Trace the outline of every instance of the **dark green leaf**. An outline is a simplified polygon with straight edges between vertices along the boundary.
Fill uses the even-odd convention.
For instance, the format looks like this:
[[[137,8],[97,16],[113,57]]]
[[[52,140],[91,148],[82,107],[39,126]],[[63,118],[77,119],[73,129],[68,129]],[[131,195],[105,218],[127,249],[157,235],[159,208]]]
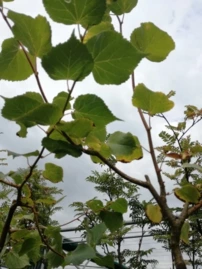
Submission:
[[[138,84],[135,89],[132,99],[132,101],[133,105],[148,112],[151,116],[152,115],[159,113],[162,113],[168,111],[172,109],[174,105],[174,102],[170,100],[169,99],[164,93],[160,92],[154,92],[150,90],[143,84]]]
[[[19,81],[27,79],[27,78],[33,74],[33,72],[29,63],[28,62],[24,53],[20,48],[18,43],[14,38],[10,38],[3,41],[2,46],[2,50],[0,54],[0,79],[2,79],[12,81]],[[32,56],[27,52],[27,54],[31,61],[34,66],[35,64],[35,58]]]
[[[9,11],[8,14],[8,18],[10,18],[14,23],[14,27],[13,25],[12,30],[17,40],[20,40],[23,44],[23,45],[27,47],[29,51],[33,56],[40,57],[40,58],[44,55],[50,50],[52,46],[51,43],[51,31],[50,26],[48,22],[45,17],[38,15],[35,19],[29,16],[11,11]]]
[[[175,44],[171,37],[165,32],[160,29],[152,23],[148,22],[149,23],[142,23],[140,27],[134,30],[132,34],[131,35],[131,43],[140,51],[144,53],[145,53],[147,59],[151,61],[158,62],[165,60],[169,53],[175,48]]]
[[[113,256],[109,255],[102,257],[104,256],[99,256],[97,255],[93,260],[97,265],[101,266],[105,267],[104,266],[108,268],[108,267],[112,269],[114,269],[114,260]]]
[[[109,4],[110,9],[114,14],[119,15],[126,13],[129,13],[137,4],[138,0],[117,0],[115,1],[111,1],[110,6]]]
[[[126,200],[127,199],[122,198],[118,198],[115,202],[114,200],[110,205],[110,208],[114,210],[116,212],[122,213],[126,213],[127,212],[128,204]]]
[[[33,238],[27,238],[22,244],[22,245],[21,249],[19,253],[20,256],[26,254],[33,262],[37,262],[40,256],[41,245],[42,245],[41,241],[39,239]]]
[[[98,24],[102,19],[104,15],[106,7],[106,1],[94,0],[71,0],[67,1],[61,0],[43,0],[44,5],[47,12],[51,18],[53,20],[57,22],[69,25],[76,24],[80,24],[86,27],[92,25]]]
[[[114,232],[121,228],[123,225],[123,218],[122,214],[118,212],[102,211],[100,213],[100,217],[107,227],[111,232]]]
[[[94,60],[94,64],[93,73],[95,80],[100,84],[120,84],[124,82],[128,79],[130,75],[137,66],[140,61],[143,57],[142,53],[141,53],[131,45],[131,43],[122,37],[122,35],[114,31],[105,31],[90,39],[86,44]]]
[[[56,165],[52,163],[46,163],[45,166],[45,171],[43,171],[43,177],[47,179],[53,183],[57,183],[62,181],[63,179],[63,171],[62,167]]]
[[[43,57],[42,61],[42,65],[50,77],[55,80],[77,80],[81,81],[88,75],[89,75],[93,68],[93,60],[85,45],[83,44],[72,34],[71,38],[67,42],[60,44],[55,47],[53,47],[49,53]]]
[[[54,140],[47,137],[42,140],[42,145],[48,150],[53,153],[55,153],[55,157],[57,158],[61,158],[68,154],[74,157],[78,157],[82,155],[81,147],[73,145],[67,142],[59,140]]]
[[[91,247],[85,244],[80,244],[76,249],[66,256],[65,261],[65,262],[68,266],[69,264],[78,265],[85,261],[86,260],[94,258],[96,254],[94,249]]]
[[[76,119],[82,118],[86,118],[92,120],[95,126],[98,127],[103,127],[113,121],[118,120],[111,112],[101,98],[95,95],[91,94],[88,94],[84,95],[80,95],[76,100],[74,104],[74,108],[75,110],[72,116]]]

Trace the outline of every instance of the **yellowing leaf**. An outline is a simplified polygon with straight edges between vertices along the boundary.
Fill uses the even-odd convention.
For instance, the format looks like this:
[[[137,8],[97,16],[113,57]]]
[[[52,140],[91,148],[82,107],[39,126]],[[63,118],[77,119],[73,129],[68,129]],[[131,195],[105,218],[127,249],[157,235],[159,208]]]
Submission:
[[[162,215],[160,207],[158,205],[148,204],[146,208],[146,214],[149,219],[154,223],[160,223],[162,219]]]
[[[133,98],[132,96],[132,101],[133,105],[143,110],[148,112],[150,115],[154,115],[158,113],[162,113],[168,111],[172,109],[174,105],[174,102],[170,100],[169,99],[164,93],[160,92],[155,92],[150,90],[143,84],[138,84],[134,91]]]
[[[186,185],[181,188],[177,188],[174,190],[174,194],[175,194],[177,198],[185,202],[196,203],[198,203],[201,196],[200,192],[198,191],[196,187],[190,184],[188,184]]]

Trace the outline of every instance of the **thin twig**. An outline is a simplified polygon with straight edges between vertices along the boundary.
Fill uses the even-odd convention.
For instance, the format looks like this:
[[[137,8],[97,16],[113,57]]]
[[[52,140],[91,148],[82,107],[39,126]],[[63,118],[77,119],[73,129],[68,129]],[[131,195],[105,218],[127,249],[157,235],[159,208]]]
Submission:
[[[81,217],[85,216],[85,213],[82,214],[76,218],[75,218],[72,220],[66,223],[60,225],[57,227],[62,227],[70,224],[76,221],[79,221]]]
[[[43,98],[46,103],[48,103],[48,101],[43,90],[39,77],[38,72],[36,68],[33,64],[23,44],[18,40],[17,41],[23,51],[28,62],[35,76],[35,78],[37,82],[39,89]],[[8,26],[12,33],[12,28],[5,14],[4,13],[2,8],[0,8],[0,11],[4,20]]]

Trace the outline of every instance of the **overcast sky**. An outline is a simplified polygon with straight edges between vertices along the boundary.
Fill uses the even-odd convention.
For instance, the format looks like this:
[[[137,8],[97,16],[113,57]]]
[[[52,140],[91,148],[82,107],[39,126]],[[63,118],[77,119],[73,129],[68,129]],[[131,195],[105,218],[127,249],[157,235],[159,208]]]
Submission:
[[[172,0],[168,1],[156,0],[141,0],[131,14],[126,15],[123,30],[125,37],[129,38],[131,32],[143,22],[151,21],[163,30],[168,32],[173,38],[176,44],[176,48],[163,63],[155,63],[143,60],[136,70],[136,81],[143,83],[152,90],[167,93],[171,90],[176,91],[176,96],[172,98],[176,105],[174,109],[167,114],[171,122],[176,122],[183,118],[183,110],[184,105],[192,104],[200,107],[201,103],[202,71],[202,34],[201,30],[202,20],[202,7],[201,0]],[[87,93],[94,93],[103,98],[115,116],[124,120],[123,122],[116,122],[109,125],[108,129],[109,133],[119,130],[126,132],[129,131],[140,137],[141,143],[147,147],[145,134],[135,109],[131,104],[132,91],[130,81],[118,86],[103,86],[96,84],[91,77],[87,77],[82,83],[78,83],[74,92],[74,96]],[[64,191],[66,198],[63,203],[64,209],[56,215],[61,224],[70,221],[73,217],[73,213],[67,206],[74,201],[85,201],[97,195],[93,188],[92,184],[86,183],[85,178],[90,175],[91,171],[97,169],[101,170],[100,166],[93,164],[88,156],[83,156],[77,159],[68,156],[60,160],[54,160],[54,162],[64,167],[64,181],[60,186]],[[27,139],[20,138],[15,135],[19,128],[15,123],[0,118],[0,132],[4,132],[0,137],[0,148],[22,153],[40,149],[43,133],[37,127],[29,129]],[[53,34],[52,39],[54,45],[67,40],[73,28],[52,22],[46,14],[43,7],[41,0],[30,1],[26,0],[16,0],[11,3],[5,3],[5,6],[17,12],[28,14],[34,16],[41,14],[46,16],[51,24]],[[23,82],[15,82],[0,81],[0,94],[9,97],[21,94],[27,91],[38,91],[37,85],[33,75],[27,80]],[[120,169],[138,178],[143,180],[145,174],[153,175],[153,169],[149,157],[146,153],[145,156],[141,161],[134,162],[131,164],[119,164]],[[59,91],[66,90],[66,81],[56,82],[50,79],[44,71],[40,69],[40,76],[41,82],[50,101]],[[21,167],[26,167],[26,160],[19,158],[14,159],[8,158],[8,167],[4,168],[4,172]],[[164,122],[158,119],[152,120],[154,139],[157,147],[159,141],[158,134],[161,129]],[[11,33],[2,19],[0,17],[0,44],[6,38],[11,37]],[[200,126],[195,129],[194,138],[200,138],[202,133]],[[53,157],[50,157],[40,162],[39,166],[42,170],[45,162],[53,161]],[[3,105],[3,101],[0,99],[0,109]],[[148,191],[143,191],[144,196]]]

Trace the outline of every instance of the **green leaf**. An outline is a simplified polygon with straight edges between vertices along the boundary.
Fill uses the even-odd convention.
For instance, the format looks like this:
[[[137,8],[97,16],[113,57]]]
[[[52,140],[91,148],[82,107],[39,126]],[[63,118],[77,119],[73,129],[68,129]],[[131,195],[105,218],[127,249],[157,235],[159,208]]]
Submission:
[[[71,109],[71,105],[69,101],[67,104],[66,103],[67,101],[68,97],[69,99],[69,95],[68,93],[63,91],[64,92],[60,92],[56,97],[55,96],[52,103],[58,106],[61,110],[61,111],[65,110],[63,111]],[[65,103],[66,105],[66,107],[65,108]],[[71,101],[71,98],[70,99]]]
[[[152,23],[148,22],[149,23],[142,23],[140,27],[135,29],[132,33],[131,36],[131,42],[133,45],[135,47],[140,51],[146,54],[146,58],[151,61],[158,62],[165,60],[168,55],[171,51],[175,49],[175,44],[172,38],[165,32],[160,29]]]
[[[127,199],[122,198],[118,198],[118,199],[110,204],[110,208],[114,210],[116,212],[122,213],[122,214],[127,212],[128,204],[126,200]]]
[[[114,259],[112,255],[108,255],[103,257],[101,256],[96,256],[93,260],[97,265],[102,266],[108,268],[108,267],[114,269]]]
[[[139,144],[138,138],[133,136],[131,133],[123,133],[119,131],[116,132],[110,135],[107,143],[107,144],[110,148],[112,152],[112,154],[114,154],[117,160],[123,162],[129,162],[133,160],[141,157],[140,155],[139,157],[139,148],[140,146],[141,145],[137,144],[137,140]],[[136,153],[137,149],[138,151],[138,156]]]
[[[196,164],[184,163],[182,166],[182,167],[187,168],[192,168],[197,170],[202,173],[202,167]]]
[[[111,232],[114,232],[121,228],[123,225],[123,218],[122,214],[118,212],[102,211],[101,210],[99,217],[100,215],[100,217],[107,227]]]
[[[86,202],[87,206],[94,212],[96,212],[94,213],[98,212],[103,209],[104,206],[101,200],[93,199],[94,200],[90,200]]]
[[[86,118],[93,121],[94,125],[97,127],[103,127],[108,124],[114,121],[119,119],[114,116],[101,98],[93,94],[87,94],[85,95],[81,95],[75,100],[74,107],[75,110],[73,114],[72,113],[73,118],[77,119],[82,118]]]
[[[90,39],[86,44],[89,51],[92,55],[94,62],[93,75],[95,80],[100,84],[114,84],[118,85],[126,81],[137,66],[140,61],[143,57],[142,53],[141,53],[131,45],[131,43],[122,37],[122,35],[114,31],[105,31]]]
[[[40,238],[27,238],[22,244],[21,250],[20,250],[19,254],[20,256],[26,254],[30,259],[31,260],[35,263],[37,262],[40,257],[40,251],[42,243],[41,242],[39,239]]]
[[[56,204],[56,200],[55,200],[51,198],[44,198],[46,199],[40,198],[42,199],[37,199],[35,202],[35,203],[40,204],[51,205],[55,205]]]
[[[21,123],[27,128],[33,126],[37,124],[44,125],[49,125],[54,124],[59,120],[62,115],[62,113],[58,106],[51,104],[47,103],[43,103],[35,98],[33,98],[32,93],[28,92],[27,93],[19,96],[16,96],[12,98],[7,98],[3,97],[4,101],[5,99],[5,104],[2,110],[2,114],[4,118]]]
[[[177,188],[174,190],[174,194],[175,194],[177,198],[185,202],[196,203],[198,203],[201,196],[200,192],[198,190],[195,186],[188,184],[186,185],[181,188]]]
[[[60,44],[55,47],[53,47],[49,53],[43,57],[42,61],[42,65],[45,70],[52,79],[57,80],[76,80],[80,81],[84,79],[88,75],[90,74],[93,68],[93,60],[85,45],[78,41],[73,33],[71,37],[66,43]]]
[[[5,261],[5,265],[9,268],[13,268],[18,269],[23,268],[29,265],[29,259],[27,255],[25,254],[26,255],[19,256],[19,254],[11,250],[6,256]]]
[[[62,167],[56,165],[52,163],[46,163],[45,166],[45,171],[43,171],[43,177],[47,179],[53,183],[57,183],[63,181],[63,171]]]
[[[111,22],[106,21],[102,21],[100,24],[92,26],[88,31],[85,36],[84,39],[84,43],[85,43],[90,39],[95,36],[105,31],[115,30],[114,29],[114,28],[112,24],[111,23]]]
[[[146,214],[149,219],[150,220],[154,223],[160,223],[162,219],[162,215],[160,207],[158,205],[148,204],[146,207]]]
[[[180,238],[185,244],[189,244],[189,235],[190,225],[188,221],[184,222],[184,223],[181,230]]]
[[[93,122],[85,118],[80,118],[80,119],[65,123],[60,126],[59,130],[63,131],[71,137],[76,138],[85,138],[93,128]]]
[[[106,1],[94,0],[71,0],[67,1],[61,0],[43,0],[43,3],[47,12],[51,18],[53,20],[57,22],[69,25],[76,24],[80,24],[85,27],[86,27],[100,23],[104,15],[106,8]]]
[[[110,158],[111,154],[111,150],[109,146],[107,144],[103,143],[101,143],[99,148],[97,150],[103,157],[107,159]],[[101,159],[95,156],[91,156],[92,161],[95,163],[101,163],[102,165],[103,161],[99,160]],[[95,150],[97,149],[95,148],[94,148]]]
[[[0,79],[2,79],[12,81],[20,81],[25,80],[30,76],[34,73],[33,72],[29,63],[26,58],[25,54],[24,53],[20,48],[18,42],[14,39],[16,38],[10,38],[5,40],[4,40],[2,44],[2,50],[0,54]],[[35,63],[35,58],[27,52],[27,54],[31,61],[34,67]]]
[[[27,158],[33,156],[38,156],[39,155],[39,151],[38,150],[31,152],[23,154],[21,154],[7,150],[7,152],[8,156],[12,156],[13,158],[13,159],[17,157],[22,157],[22,156]]]
[[[107,228],[105,224],[103,223],[99,223],[101,224],[98,224],[91,229],[87,231],[87,241],[90,246],[95,247],[96,247],[96,245],[100,244],[100,240],[102,239],[103,235],[105,232]]]
[[[150,115],[154,115],[158,113],[163,113],[172,109],[174,105],[174,102],[170,100],[169,99],[164,93],[160,92],[154,92],[150,90],[143,84],[138,84],[135,89],[132,99],[132,101],[133,105],[148,112]]]
[[[86,260],[94,258],[96,255],[95,250],[91,247],[85,244],[80,244],[76,249],[66,256],[65,260],[65,264],[67,265],[71,264],[75,265],[79,265]]]
[[[52,47],[51,42],[51,29],[49,24],[45,17],[38,15],[35,19],[29,16],[11,11],[9,11],[8,14],[8,18],[12,20],[14,23],[14,27],[13,25],[12,30],[17,40],[22,41],[23,45],[27,47],[29,51],[33,56],[40,57],[40,58],[48,52],[51,48]]]
[[[115,14],[118,15],[124,14],[125,13],[129,13],[134,8],[137,4],[138,0],[118,0],[114,1],[111,1],[109,6],[111,11]]]
[[[62,266],[64,263],[64,258],[55,253],[51,251],[49,251],[46,256],[47,257],[45,257],[47,261],[48,259],[48,269],[57,268],[60,266]]]
[[[80,146],[76,146],[64,141],[58,140],[54,140],[50,138],[47,137],[42,140],[42,145],[48,150],[53,153],[55,153],[55,157],[57,158],[61,158],[68,154],[69,155],[74,156],[72,157],[77,157],[81,156],[82,152],[81,148]]]

